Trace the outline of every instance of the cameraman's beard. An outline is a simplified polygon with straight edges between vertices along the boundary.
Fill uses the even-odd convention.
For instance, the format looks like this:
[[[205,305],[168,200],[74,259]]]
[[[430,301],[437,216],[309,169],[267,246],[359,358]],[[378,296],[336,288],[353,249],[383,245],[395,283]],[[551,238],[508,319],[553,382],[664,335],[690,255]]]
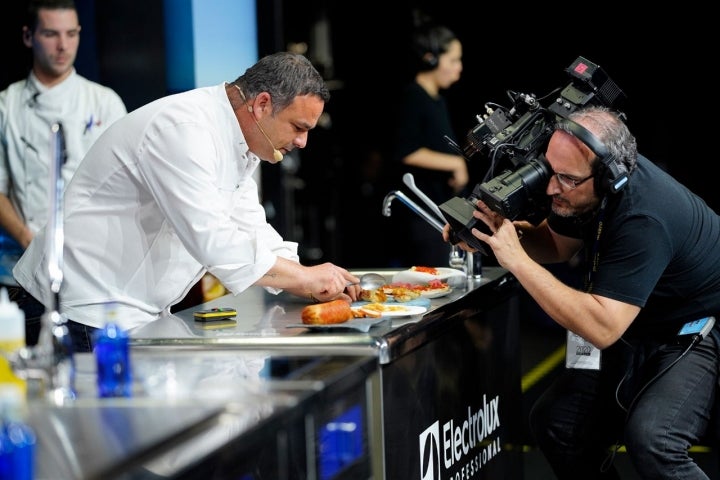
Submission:
[[[595,210],[599,206],[600,200],[595,196],[583,197],[580,202],[573,202],[560,194],[556,194],[552,196],[551,210],[554,214],[563,217],[578,217],[588,212]]]

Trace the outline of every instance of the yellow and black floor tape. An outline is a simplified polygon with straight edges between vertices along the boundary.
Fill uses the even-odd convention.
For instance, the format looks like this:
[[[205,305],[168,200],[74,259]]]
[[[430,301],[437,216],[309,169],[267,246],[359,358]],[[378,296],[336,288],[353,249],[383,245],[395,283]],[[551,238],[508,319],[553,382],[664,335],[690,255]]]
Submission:
[[[542,361],[524,375],[523,376],[521,382],[521,389],[522,393],[526,392],[531,388],[550,372],[556,368],[564,361],[566,349],[566,345],[561,345]]]

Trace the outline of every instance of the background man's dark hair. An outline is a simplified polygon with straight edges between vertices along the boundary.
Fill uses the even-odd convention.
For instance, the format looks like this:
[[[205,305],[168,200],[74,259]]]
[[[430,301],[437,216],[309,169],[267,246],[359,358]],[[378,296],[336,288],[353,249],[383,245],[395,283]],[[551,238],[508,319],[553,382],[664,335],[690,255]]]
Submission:
[[[29,0],[25,18],[24,25],[28,27],[32,33],[34,32],[37,26],[38,20],[38,13],[40,9],[47,9],[51,10],[62,9],[66,9],[77,10],[74,0]]]

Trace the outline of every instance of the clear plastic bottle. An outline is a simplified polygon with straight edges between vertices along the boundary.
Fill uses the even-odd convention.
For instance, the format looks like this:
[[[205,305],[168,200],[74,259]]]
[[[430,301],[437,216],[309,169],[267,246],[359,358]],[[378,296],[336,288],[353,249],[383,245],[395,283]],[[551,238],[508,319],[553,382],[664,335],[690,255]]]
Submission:
[[[132,393],[132,380],[129,350],[129,339],[127,334],[116,322],[117,309],[115,303],[106,304],[106,325],[95,333],[93,348],[97,366],[97,381],[99,397],[130,397]]]
[[[21,416],[24,400],[17,389],[0,386],[0,417],[2,421],[0,427],[0,480],[34,480],[36,436],[32,428],[23,422]]]
[[[0,290],[0,386],[5,387],[13,387],[19,390],[22,398],[26,398],[27,384],[25,380],[20,378],[14,373],[8,360],[11,355],[21,348],[25,346],[25,318],[24,313],[15,302],[9,301],[9,297],[6,287]]]

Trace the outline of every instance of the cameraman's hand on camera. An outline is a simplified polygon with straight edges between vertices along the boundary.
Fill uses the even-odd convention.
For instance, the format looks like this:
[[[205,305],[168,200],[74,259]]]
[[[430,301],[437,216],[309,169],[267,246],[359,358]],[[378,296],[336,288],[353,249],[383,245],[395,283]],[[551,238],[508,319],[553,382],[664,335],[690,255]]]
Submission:
[[[474,236],[491,247],[500,266],[505,268],[512,272],[514,267],[520,263],[529,259],[527,254],[520,242],[520,237],[517,227],[513,222],[497,213],[493,212],[483,201],[477,200],[477,210],[473,211],[473,216],[486,224],[492,234],[489,235],[474,227],[471,232]]]
[[[468,245],[465,241],[459,240],[457,242],[452,244],[467,252],[477,252],[478,250],[473,247]],[[450,224],[446,224],[443,229],[442,235],[445,242],[452,243],[451,235],[451,228]]]

